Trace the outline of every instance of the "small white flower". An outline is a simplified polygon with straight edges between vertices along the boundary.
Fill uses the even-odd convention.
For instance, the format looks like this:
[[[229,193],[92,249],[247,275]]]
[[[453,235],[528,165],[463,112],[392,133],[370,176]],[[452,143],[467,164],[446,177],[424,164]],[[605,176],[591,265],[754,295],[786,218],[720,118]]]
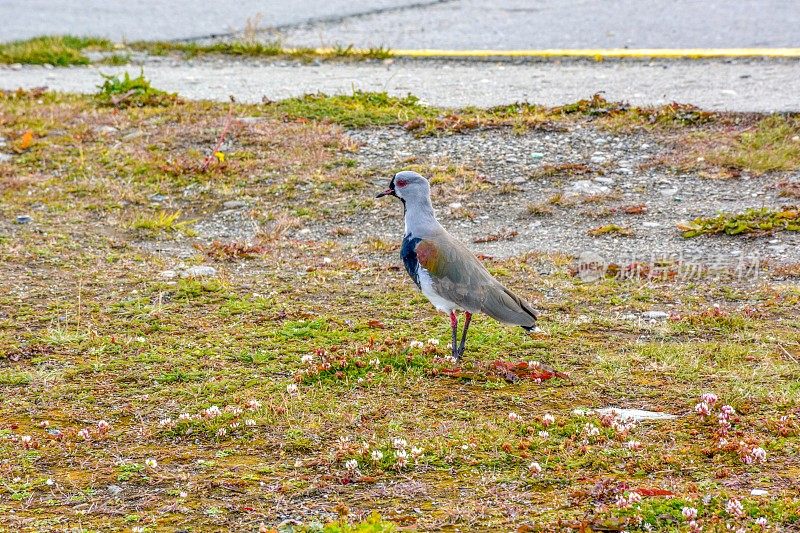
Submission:
[[[155,469],[159,466],[155,458],[149,458],[145,460],[145,464],[148,468]]]
[[[226,436],[227,434],[227,429],[225,428],[221,428],[216,432],[217,436],[222,437]]]
[[[313,355],[309,354],[308,354],[301,356],[301,362],[304,364],[309,365],[313,363],[313,359],[314,359]]]
[[[760,517],[755,520],[755,523],[760,527],[764,528],[768,525],[768,521],[766,517]]]
[[[416,340],[412,340],[409,344],[409,348],[413,349],[416,348],[421,348],[425,345],[420,341]]]
[[[145,530],[146,529],[142,526],[133,526],[131,529],[132,533],[143,533]]]
[[[182,498],[186,498],[188,497],[188,493],[186,491],[182,491],[179,493],[179,497]]]
[[[397,462],[398,467],[403,467],[407,464],[408,454],[405,450],[397,450],[395,451],[395,455]]]
[[[55,483],[53,479],[49,478],[48,478],[45,483],[49,486],[53,486]]]
[[[100,420],[97,424],[97,426],[98,430],[102,433],[106,433],[111,427],[111,426],[108,422],[104,420]]]
[[[727,513],[740,519],[744,514],[742,503],[737,499],[730,499],[725,505],[725,509]]]
[[[406,448],[408,444],[406,440],[398,437],[399,438],[393,438],[392,440],[392,444],[395,449],[402,449]]]
[[[369,361],[369,364],[375,367],[375,368],[379,368],[381,364],[379,359],[377,358],[376,358]]]
[[[247,401],[246,406],[249,410],[254,411],[260,408],[261,406],[261,402],[256,399],[251,399]]]
[[[545,427],[549,427],[551,425],[555,422],[555,419],[553,415],[549,414],[545,414],[542,418],[542,423]]]
[[[513,422],[520,422],[522,421],[522,417],[516,413],[514,412],[509,412],[508,415],[508,419]]]
[[[590,437],[598,436],[600,433],[599,428],[598,428],[592,423],[586,423],[584,427],[584,432]]]
[[[535,476],[541,473],[542,472],[542,468],[538,462],[531,462],[528,466],[529,473],[530,473]]]
[[[411,449],[411,453],[412,457],[416,458],[422,455],[423,454],[423,450],[421,448],[417,447],[412,447]]]
[[[191,414],[187,413],[181,413],[178,417],[179,420],[183,421],[190,420],[193,418]]]
[[[640,502],[642,500],[642,496],[637,492],[633,491],[635,492],[630,492],[628,496],[628,500],[629,504],[632,504]]]
[[[83,428],[78,432],[78,436],[85,440],[90,440],[91,436],[90,432],[87,428]]]
[[[241,407],[234,405],[228,405],[225,407],[225,411],[230,413],[236,416],[242,414],[243,410]]]
[[[203,415],[208,418],[214,418],[221,415],[222,413],[221,409],[217,406],[213,405],[203,411]]]
[[[347,470],[354,471],[358,469],[358,463],[356,459],[351,459],[345,462],[345,467]]]
[[[712,406],[716,403],[718,399],[717,395],[716,395],[712,393],[703,393],[701,396],[701,401],[709,405],[710,406]]]
[[[379,462],[383,459],[384,455],[383,455],[382,451],[376,449],[371,452],[371,459],[375,462]]]
[[[427,342],[429,345],[438,346],[440,343],[439,339],[433,338],[431,338],[427,340]]]
[[[708,416],[710,413],[710,409],[709,405],[705,402],[701,402],[696,405],[694,409],[697,414],[701,416]]]
[[[541,363],[537,361],[529,361],[528,364],[528,368],[532,370],[538,369],[541,368]]]
[[[159,425],[162,426],[167,426],[172,424],[173,422],[174,421],[170,418],[169,417],[159,420]]]
[[[721,448],[722,448],[728,445],[729,441],[728,440],[724,438],[720,438],[718,442],[718,447]]]
[[[696,508],[692,507],[683,507],[682,510],[682,514],[683,516],[687,521],[696,519],[698,515],[698,512]]]
[[[641,449],[642,445],[640,441],[633,440],[629,440],[623,445],[626,447],[632,450],[637,450]]]
[[[244,423],[246,424],[244,425],[248,427],[252,427],[256,426],[256,421],[252,419],[246,419]]]
[[[298,388],[297,384],[293,383],[287,385],[286,389],[288,394],[292,395],[296,394],[298,392]]]
[[[722,406],[721,411],[728,416],[732,416],[736,413],[735,409],[731,406],[729,405],[726,405]]]
[[[544,439],[550,438],[549,437],[550,435],[548,431],[543,430],[538,432],[538,436]]]
[[[760,447],[756,447],[751,450],[751,454],[753,458],[756,462],[762,463],[766,461],[766,455],[767,457],[766,451]]]

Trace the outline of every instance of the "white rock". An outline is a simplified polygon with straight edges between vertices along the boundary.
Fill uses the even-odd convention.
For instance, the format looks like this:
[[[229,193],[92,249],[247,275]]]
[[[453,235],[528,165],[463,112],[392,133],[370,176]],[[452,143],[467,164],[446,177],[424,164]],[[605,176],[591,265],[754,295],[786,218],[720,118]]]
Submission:
[[[216,276],[217,272],[215,268],[207,265],[196,265],[188,268],[181,273],[181,277],[188,278],[207,277],[211,277]]]
[[[614,179],[610,177],[596,177],[592,180],[594,181],[601,184],[610,185],[614,183]]]
[[[597,164],[603,163],[606,161],[606,157],[605,157],[601,155],[595,155],[590,158],[590,162]]]
[[[651,420],[667,420],[677,418],[677,416],[672,414],[661,412],[656,412],[638,409],[630,409],[622,408],[609,407],[605,408],[597,409],[593,412],[602,416],[607,414],[616,413],[618,417],[624,420],[632,420],[636,421]]]
[[[669,314],[663,311],[648,311],[641,314],[642,318],[649,319],[664,319],[669,317]]]
[[[159,276],[164,279],[172,279],[176,277],[177,277],[178,273],[174,270],[166,270],[159,273]]]
[[[762,489],[752,489],[750,493],[753,496],[766,496],[770,493],[766,490]]]
[[[644,227],[653,228],[659,227],[662,225],[658,222],[644,222],[643,225]]]
[[[454,203],[450,203],[449,206],[452,209],[458,209],[462,207],[462,204],[459,202],[452,202]]]
[[[0,153],[0,162],[3,162],[10,161],[12,158],[13,157],[9,154],[4,153]]]
[[[595,183],[590,180],[579,180],[572,183],[565,191],[566,194],[581,195],[591,195],[604,194],[610,191],[609,187]]]

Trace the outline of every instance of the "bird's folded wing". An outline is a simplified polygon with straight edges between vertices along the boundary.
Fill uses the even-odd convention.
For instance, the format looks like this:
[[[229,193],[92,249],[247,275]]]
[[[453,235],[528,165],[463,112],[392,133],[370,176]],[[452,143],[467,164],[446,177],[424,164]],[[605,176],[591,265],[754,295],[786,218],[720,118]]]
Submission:
[[[416,247],[416,254],[419,265],[427,271],[433,280],[434,288],[441,296],[457,304],[464,309],[471,312],[482,312],[502,322],[526,326],[532,325],[536,317],[535,311],[524,301],[509,291],[490,274],[470,251],[449,235],[444,235],[439,238],[421,240]]]

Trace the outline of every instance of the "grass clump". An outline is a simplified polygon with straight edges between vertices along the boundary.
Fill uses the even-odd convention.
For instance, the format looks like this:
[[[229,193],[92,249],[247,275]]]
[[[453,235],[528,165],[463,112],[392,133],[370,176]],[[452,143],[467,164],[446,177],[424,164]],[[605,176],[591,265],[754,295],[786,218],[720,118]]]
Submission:
[[[800,168],[800,119],[774,115],[765,118],[758,122],[752,130],[741,133],[732,145],[714,151],[705,158],[711,163],[727,168],[749,171],[758,174],[773,171],[788,171]]]
[[[372,92],[356,91],[351,95],[340,95],[330,96],[320,93],[280,101],[270,104],[289,118],[299,118],[330,122],[353,128],[372,126],[382,126],[402,124],[418,118],[432,119],[438,114],[438,110],[421,104],[417,96],[393,97],[384,92]]]
[[[180,233],[191,237],[195,234],[191,227],[192,221],[178,221],[181,215],[181,211],[177,211],[170,213],[164,211],[160,211],[152,215],[146,215],[136,218],[132,224],[132,229],[139,230],[152,236],[163,234],[173,234]]]
[[[91,61],[81,52],[86,49],[108,50],[112,47],[112,43],[105,39],[86,37],[68,36],[44,36],[0,44],[0,64],[48,64],[56,66],[83,65]]]
[[[613,235],[624,236],[632,236],[634,233],[630,228],[617,225],[618,224],[609,224],[601,226],[592,229],[588,231],[588,235],[593,236]]]
[[[795,207],[784,207],[780,209],[762,208],[752,208],[737,214],[721,213],[713,217],[699,217],[690,222],[679,224],[678,229],[682,231],[684,239],[706,234],[712,235],[721,234],[733,235],[759,233],[770,233],[774,231],[800,231],[800,210]]]
[[[150,81],[144,77],[143,71],[133,79],[127,71],[121,75],[102,75],[105,81],[99,87],[99,92],[95,95],[102,104],[118,107],[125,107],[164,106],[177,102],[177,96],[173,93],[169,93],[152,87]]]

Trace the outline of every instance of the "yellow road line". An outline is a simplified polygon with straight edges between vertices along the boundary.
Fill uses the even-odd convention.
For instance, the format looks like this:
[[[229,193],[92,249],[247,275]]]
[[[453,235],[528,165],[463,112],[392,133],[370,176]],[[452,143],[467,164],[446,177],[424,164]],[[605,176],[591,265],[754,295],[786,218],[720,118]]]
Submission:
[[[401,57],[454,57],[458,58],[485,57],[517,57],[540,58],[570,57],[599,59],[606,58],[739,58],[747,57],[800,58],[800,48],[703,48],[695,49],[561,49],[505,50],[390,50],[393,55]]]

